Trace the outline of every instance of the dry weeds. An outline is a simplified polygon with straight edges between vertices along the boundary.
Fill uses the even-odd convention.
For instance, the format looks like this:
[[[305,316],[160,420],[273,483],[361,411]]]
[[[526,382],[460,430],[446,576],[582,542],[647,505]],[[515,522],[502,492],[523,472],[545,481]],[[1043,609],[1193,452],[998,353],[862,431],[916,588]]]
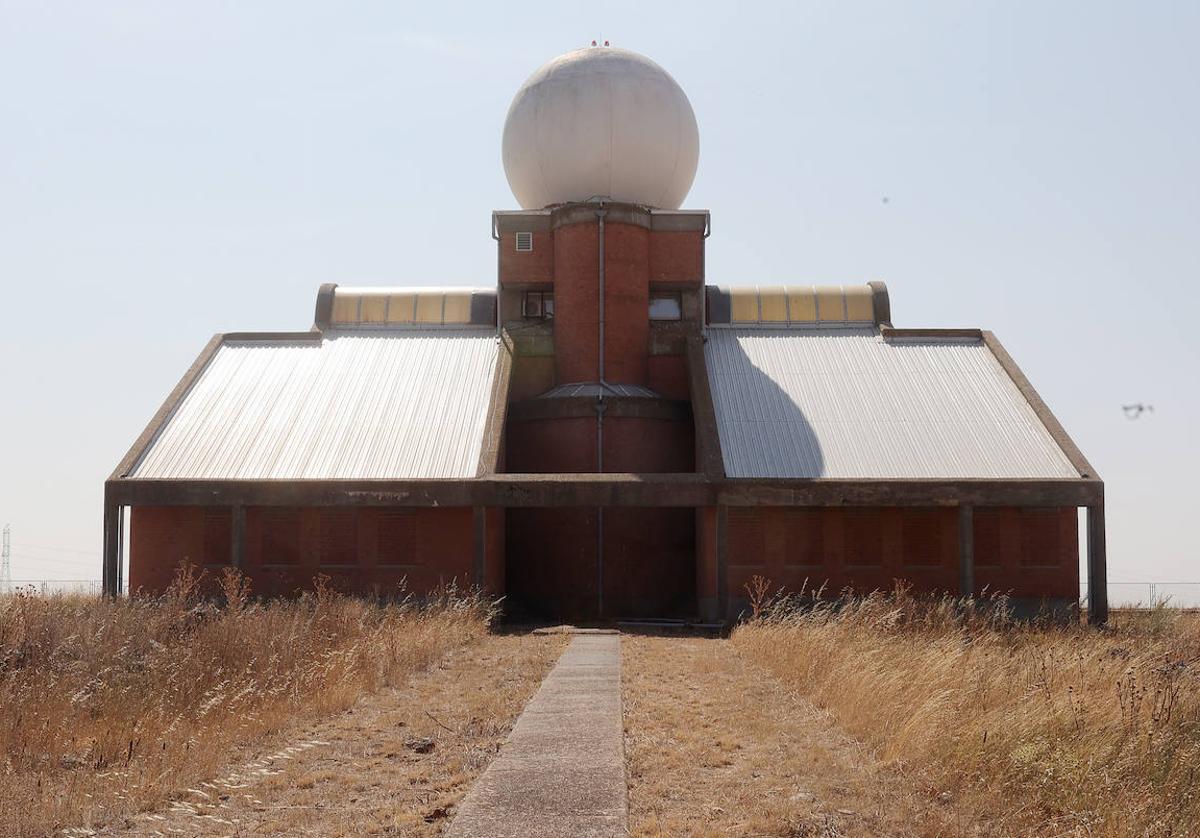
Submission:
[[[110,823],[161,803],[173,791],[216,775],[233,747],[311,717],[347,708],[362,694],[398,682],[486,632],[492,611],[479,598],[448,593],[425,603],[378,604],[338,595],[324,586],[296,601],[251,602],[245,581],[232,573],[222,580],[227,604],[219,608],[197,597],[197,578],[186,570],[164,597],[102,600],[92,598],[11,596],[0,599],[0,802],[6,835],[37,835]]]
[[[492,635],[451,652],[432,667],[411,677],[402,687],[383,690],[358,702],[352,709],[289,731],[287,738],[240,750],[234,759],[235,768],[201,787],[182,793],[165,809],[140,816],[112,834],[135,836],[174,834],[193,836],[263,835],[314,836],[325,837],[378,835],[434,836],[450,822],[462,797],[495,756],[520,712],[564,647],[566,639],[508,635]]]
[[[628,774],[631,835],[640,836],[883,836],[964,835],[970,832],[955,825],[952,807],[914,792],[904,777],[879,769],[871,753],[837,729],[828,715],[788,690],[783,683],[740,656],[728,639],[627,636],[622,638],[625,740]]]
[[[1197,774],[1200,762],[1200,619],[1162,609],[1146,614],[1118,614],[1111,630],[1099,631],[1080,626],[1022,625],[1006,620],[1003,609],[954,600],[919,601],[900,591],[814,607],[798,598],[777,601],[733,634],[733,646],[831,713],[845,729],[875,747],[884,761],[925,776],[929,793],[947,795],[996,834],[1119,836],[1200,834]]]

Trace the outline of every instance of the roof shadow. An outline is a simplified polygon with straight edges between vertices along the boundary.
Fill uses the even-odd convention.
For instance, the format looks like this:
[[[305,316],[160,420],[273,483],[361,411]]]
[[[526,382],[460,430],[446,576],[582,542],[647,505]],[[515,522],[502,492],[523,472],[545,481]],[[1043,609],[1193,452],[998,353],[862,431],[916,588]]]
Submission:
[[[709,343],[707,358],[726,475],[732,478],[818,478],[825,476],[826,465],[822,447],[809,419],[790,394],[777,384],[766,370],[758,366],[735,335],[729,334]],[[789,361],[783,353],[763,353],[783,367]],[[774,335],[765,329],[756,337],[784,340],[786,335]]]

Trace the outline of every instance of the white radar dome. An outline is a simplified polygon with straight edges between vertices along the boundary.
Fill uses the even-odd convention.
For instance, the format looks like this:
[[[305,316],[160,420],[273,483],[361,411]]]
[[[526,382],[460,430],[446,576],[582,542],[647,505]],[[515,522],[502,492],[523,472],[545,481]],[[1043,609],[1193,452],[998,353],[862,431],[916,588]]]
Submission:
[[[517,92],[506,117],[502,145],[503,164],[511,188],[522,209],[538,209],[554,204],[600,198],[664,209],[679,209],[693,182],[700,152],[696,118],[686,94],[666,71],[646,57],[628,50],[605,46],[579,49],[554,58],[534,73]]]

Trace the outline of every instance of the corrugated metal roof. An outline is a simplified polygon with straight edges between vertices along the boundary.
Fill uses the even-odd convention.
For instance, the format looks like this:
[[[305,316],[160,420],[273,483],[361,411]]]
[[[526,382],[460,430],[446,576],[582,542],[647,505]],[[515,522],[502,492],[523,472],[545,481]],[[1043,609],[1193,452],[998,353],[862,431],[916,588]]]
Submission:
[[[319,341],[238,340],[223,344],[129,475],[149,479],[377,479],[476,476],[497,356],[494,330],[437,328],[382,332],[331,332]]]
[[[1073,478],[1079,475],[994,356],[981,341],[972,339],[883,339],[875,328],[784,329],[711,328],[705,350],[726,473],[729,477],[866,478]]]

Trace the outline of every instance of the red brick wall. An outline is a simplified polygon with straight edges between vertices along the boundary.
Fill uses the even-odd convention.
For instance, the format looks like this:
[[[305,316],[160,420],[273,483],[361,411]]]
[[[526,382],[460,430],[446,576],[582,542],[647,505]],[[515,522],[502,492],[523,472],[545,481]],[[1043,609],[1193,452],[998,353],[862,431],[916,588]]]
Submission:
[[[704,240],[701,232],[646,231],[648,240],[646,253],[647,281],[660,283],[699,284],[703,278]],[[538,231],[533,233],[533,251],[518,253],[515,249],[515,232],[502,233],[499,245],[499,279],[504,284],[548,283],[554,280],[556,265],[555,248],[564,244],[558,236],[563,229],[596,227],[593,222],[584,222],[554,231]],[[605,227],[609,230],[633,225],[608,223]],[[591,253],[593,264],[597,253],[593,246]],[[612,238],[606,240],[606,249],[612,246]]]
[[[703,277],[704,240],[702,232],[683,232],[655,231],[650,236],[649,254],[650,266],[649,277],[652,282],[699,284]]]
[[[144,591],[158,594],[169,585],[180,563],[202,566],[206,563],[203,527],[203,507],[133,507],[130,515],[129,574],[127,586],[131,592]]]
[[[597,228],[595,224],[574,224],[555,230],[554,263],[554,282],[555,303],[554,336],[557,380],[561,383],[595,381],[598,376],[598,247]]]
[[[690,400],[690,388],[686,356],[682,355],[655,355],[648,358],[648,375],[647,386],[666,398],[684,401]]]
[[[690,472],[694,469],[694,432],[692,423],[634,417],[609,416],[604,419],[604,471],[609,472],[669,473]],[[506,471],[517,473],[594,472],[596,467],[596,419],[591,416],[555,419],[540,419],[509,423],[506,441]]]
[[[501,234],[499,245],[499,279],[504,284],[544,283],[553,281],[554,271],[554,234],[550,231],[533,232],[533,251],[517,252],[515,248],[515,232]]]
[[[328,574],[338,589],[362,593],[394,591],[401,578],[406,578],[409,591],[423,593],[455,579],[461,587],[473,584],[474,550],[473,512],[470,508],[416,509],[363,508],[353,509],[283,509],[249,508],[246,514],[245,574],[250,577],[254,593],[262,595],[289,595],[310,586],[316,573]],[[204,567],[214,577],[228,561],[228,553],[215,554],[219,540],[210,537],[205,545],[205,509],[200,507],[134,507],[131,520],[129,589],[158,594],[168,585],[181,561]]]
[[[604,468],[605,472],[674,473],[690,472],[694,470],[694,428],[690,421],[683,422],[631,417],[606,417],[604,424]]]
[[[506,431],[506,471],[513,473],[595,472],[596,460],[596,422],[594,418],[578,417],[573,418],[534,420],[508,423]]]
[[[612,382],[647,384],[649,347],[649,231],[637,225],[613,223],[605,225],[605,378]],[[560,227],[554,234],[555,350],[559,383],[598,380],[598,327],[599,314],[598,228],[594,223],[582,223]]]
[[[605,303],[606,319],[606,379],[613,382],[647,384],[649,348],[649,253],[650,231],[637,225],[611,223],[606,225],[605,257],[606,275]]]
[[[896,580],[907,580],[916,592],[958,592],[958,511],[954,508],[839,508],[729,507],[728,562],[728,589],[732,597],[744,596],[743,586],[756,573],[795,592],[807,581],[809,587],[824,585],[831,596],[848,587],[860,592],[892,588]],[[979,509],[975,510],[976,591],[1010,592],[1015,597],[1076,597],[1078,593],[1078,535],[1075,509]]]
[[[977,591],[1008,592],[1017,597],[1077,597],[1079,590],[1079,551],[1078,514],[1075,508],[1051,509],[1002,508],[977,508],[974,513],[975,547],[975,579]]]

